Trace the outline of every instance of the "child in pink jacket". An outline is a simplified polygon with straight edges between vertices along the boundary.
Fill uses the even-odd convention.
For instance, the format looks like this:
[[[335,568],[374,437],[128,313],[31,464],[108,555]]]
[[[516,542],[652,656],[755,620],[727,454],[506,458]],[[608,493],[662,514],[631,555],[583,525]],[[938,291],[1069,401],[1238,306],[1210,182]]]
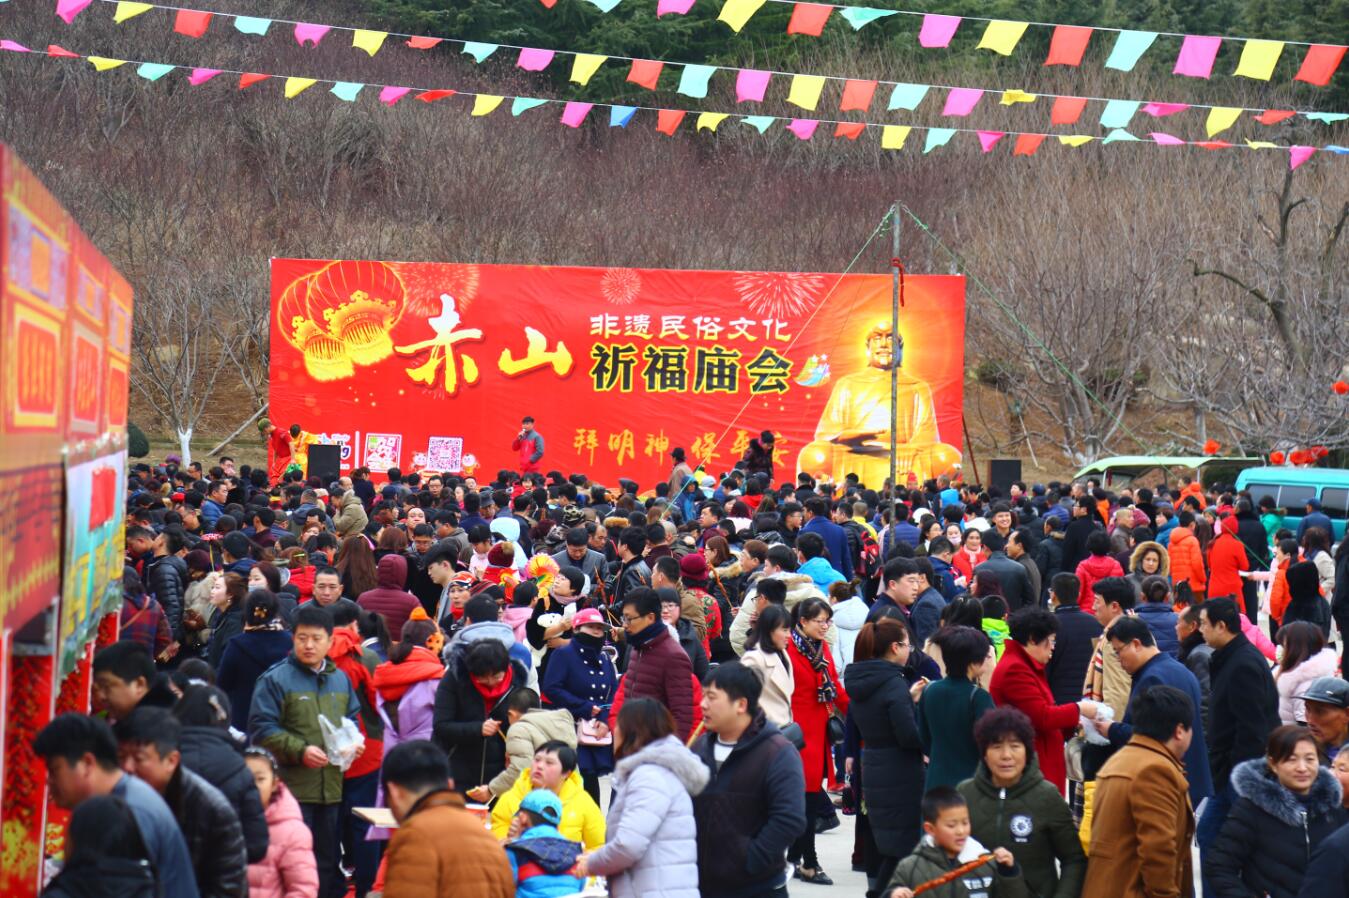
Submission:
[[[264,809],[269,831],[269,847],[264,861],[248,865],[249,898],[311,898],[318,893],[319,883],[310,829],[304,823],[298,803],[277,775],[275,758],[265,748],[249,748],[244,759],[253,774]]]

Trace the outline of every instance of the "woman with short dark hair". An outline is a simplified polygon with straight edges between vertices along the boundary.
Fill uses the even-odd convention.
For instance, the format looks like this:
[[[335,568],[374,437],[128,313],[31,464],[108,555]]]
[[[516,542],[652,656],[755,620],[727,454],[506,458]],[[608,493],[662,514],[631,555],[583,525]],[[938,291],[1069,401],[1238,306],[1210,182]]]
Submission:
[[[924,792],[941,785],[954,787],[974,774],[980,758],[972,734],[975,723],[995,706],[991,695],[978,684],[986,662],[991,640],[982,630],[962,626],[942,628],[932,639],[940,647],[945,664],[945,678],[927,686],[917,704],[917,723],[925,754],[930,760],[924,783]]]
[[[1059,791],[1042,776],[1035,754],[1035,731],[1028,716],[1014,708],[997,708],[983,715],[974,727],[973,737],[980,759],[975,775],[957,787],[968,803],[972,836],[985,846],[1011,846],[1030,893],[1041,896],[1078,896],[1086,871],[1086,859],[1070,810]]]
[[[115,895],[121,898],[153,898],[156,894],[155,875],[133,813],[123,799],[113,795],[93,796],[80,803],[71,814],[66,839],[66,863],[42,893],[43,898],[84,898],[97,895]]]

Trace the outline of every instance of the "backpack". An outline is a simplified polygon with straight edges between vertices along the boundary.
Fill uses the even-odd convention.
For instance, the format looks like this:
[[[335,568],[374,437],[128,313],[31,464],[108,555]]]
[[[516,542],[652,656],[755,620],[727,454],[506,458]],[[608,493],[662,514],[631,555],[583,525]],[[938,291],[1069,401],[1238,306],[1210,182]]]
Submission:
[[[854,522],[849,522],[848,529],[856,538],[858,544],[857,555],[855,559],[855,576],[862,581],[875,580],[879,578],[884,565],[880,545],[866,528]]]

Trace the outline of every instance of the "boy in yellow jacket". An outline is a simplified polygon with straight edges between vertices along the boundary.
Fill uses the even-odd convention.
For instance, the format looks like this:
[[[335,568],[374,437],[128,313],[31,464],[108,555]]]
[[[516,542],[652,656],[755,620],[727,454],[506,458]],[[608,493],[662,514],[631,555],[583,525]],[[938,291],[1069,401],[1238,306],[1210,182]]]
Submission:
[[[522,772],[515,785],[499,798],[491,813],[492,832],[499,840],[513,840],[519,837],[521,825],[517,818],[521,802],[533,789],[548,789],[557,795],[562,805],[561,822],[556,825],[563,838],[583,843],[587,852],[592,852],[605,843],[605,821],[599,807],[584,789],[577,767],[577,754],[574,748],[561,741],[550,741],[539,748],[529,770]]]

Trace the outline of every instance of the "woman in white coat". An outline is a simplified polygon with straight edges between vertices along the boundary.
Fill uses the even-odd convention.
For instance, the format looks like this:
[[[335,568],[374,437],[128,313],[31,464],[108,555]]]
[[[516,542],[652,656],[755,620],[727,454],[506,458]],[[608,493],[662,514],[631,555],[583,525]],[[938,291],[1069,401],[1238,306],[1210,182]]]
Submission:
[[[576,876],[607,876],[609,898],[699,898],[697,858],[697,831],[691,799],[704,789],[710,776],[706,766],[675,736],[675,724],[669,711],[655,699],[637,698],[623,702],[613,731],[616,765],[613,779],[614,793],[606,819],[607,842],[601,848],[578,859]]]
[[[740,661],[757,673],[764,685],[759,704],[769,721],[780,728],[792,721],[792,697],[794,690],[794,675],[792,665],[786,653],[786,647],[791,638],[791,615],[783,606],[769,605],[758,617],[746,639],[746,650]]]

